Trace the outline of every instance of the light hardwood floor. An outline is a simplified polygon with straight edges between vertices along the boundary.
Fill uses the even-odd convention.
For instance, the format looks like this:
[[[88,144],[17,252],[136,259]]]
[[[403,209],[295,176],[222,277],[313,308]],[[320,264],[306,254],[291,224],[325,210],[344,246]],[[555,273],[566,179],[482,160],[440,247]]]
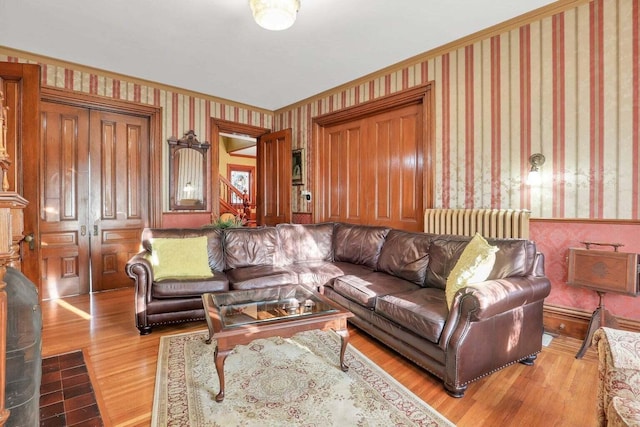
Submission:
[[[581,361],[574,358],[581,343],[577,340],[564,337],[555,337],[549,347],[544,347],[533,367],[515,364],[469,385],[465,397],[458,399],[449,397],[444,391],[440,381],[355,328],[350,328],[351,338],[350,343],[458,426],[596,426],[595,411],[597,376],[597,356],[594,348],[590,349]],[[59,354],[81,349],[86,359],[102,415],[106,426],[146,426],[150,424],[159,340],[160,336],[206,329],[204,321],[153,329],[152,335],[140,336],[134,324],[133,288],[118,290],[43,302],[43,357]]]

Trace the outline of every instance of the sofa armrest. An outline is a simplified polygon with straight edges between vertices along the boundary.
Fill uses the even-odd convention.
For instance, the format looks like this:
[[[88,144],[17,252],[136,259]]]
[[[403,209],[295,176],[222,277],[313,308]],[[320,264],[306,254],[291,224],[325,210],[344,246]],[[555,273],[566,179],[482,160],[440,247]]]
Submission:
[[[550,292],[550,280],[546,277],[526,276],[524,277],[512,277],[505,279],[490,280],[472,285],[462,289],[456,294],[443,331],[440,340],[440,347],[445,349],[449,340],[457,328],[464,327],[470,323],[483,321],[533,302],[543,300]]]
[[[153,270],[150,262],[147,256],[148,252],[146,251],[141,251],[130,258],[126,265],[125,270],[127,275],[135,281],[139,279],[144,277],[145,282],[153,283]]]
[[[459,300],[458,309],[468,313],[470,321],[480,321],[547,297],[550,292],[550,280],[545,277],[527,276],[529,277],[513,277],[506,279],[491,280],[468,286],[460,291],[458,296]]]
[[[147,310],[147,304],[151,299],[151,289],[153,281],[153,272],[151,264],[145,255],[149,252],[142,251],[132,257],[127,263],[125,267],[125,271],[128,276],[134,280],[135,300],[136,326],[142,331],[148,329],[146,312]]]

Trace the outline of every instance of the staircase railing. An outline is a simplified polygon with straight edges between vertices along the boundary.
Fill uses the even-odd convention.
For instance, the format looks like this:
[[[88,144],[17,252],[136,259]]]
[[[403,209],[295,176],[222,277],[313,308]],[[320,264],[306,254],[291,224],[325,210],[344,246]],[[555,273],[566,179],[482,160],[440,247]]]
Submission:
[[[251,211],[251,207],[249,199],[246,193],[239,190],[225,177],[219,174],[220,214],[227,212],[235,213],[241,217],[241,219],[248,219]]]

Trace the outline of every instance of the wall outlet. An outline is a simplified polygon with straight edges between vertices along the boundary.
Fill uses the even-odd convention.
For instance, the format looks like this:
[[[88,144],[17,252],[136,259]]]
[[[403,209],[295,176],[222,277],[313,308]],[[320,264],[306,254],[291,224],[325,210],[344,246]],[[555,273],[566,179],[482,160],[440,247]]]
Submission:
[[[311,202],[312,198],[311,192],[309,191],[301,190],[301,195],[307,202]]]

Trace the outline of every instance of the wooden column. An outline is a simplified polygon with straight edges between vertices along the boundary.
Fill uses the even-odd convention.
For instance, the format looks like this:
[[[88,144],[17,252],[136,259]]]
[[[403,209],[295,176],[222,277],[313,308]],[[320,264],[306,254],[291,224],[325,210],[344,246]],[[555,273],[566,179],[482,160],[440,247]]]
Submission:
[[[6,271],[6,264],[4,255],[8,255],[10,249],[11,235],[11,218],[10,211],[0,207],[0,427],[5,424],[9,416],[9,412],[5,407],[6,364],[6,342],[7,320],[7,305],[8,307],[4,278]],[[0,182],[3,188],[10,162],[6,150],[6,139],[7,129],[5,121],[6,119],[6,108],[4,102],[4,85],[2,79],[0,79]]]
[[[0,196],[0,427],[5,424],[10,415],[9,411],[5,408],[6,354],[7,309],[8,305],[6,290],[6,284],[4,280],[7,265],[20,269],[20,242],[23,238],[24,225],[23,216],[23,209],[27,206],[27,201],[17,193],[8,191],[9,187],[8,172],[11,164],[7,148],[7,108],[4,103],[3,81],[0,77],[0,183],[1,187]]]

